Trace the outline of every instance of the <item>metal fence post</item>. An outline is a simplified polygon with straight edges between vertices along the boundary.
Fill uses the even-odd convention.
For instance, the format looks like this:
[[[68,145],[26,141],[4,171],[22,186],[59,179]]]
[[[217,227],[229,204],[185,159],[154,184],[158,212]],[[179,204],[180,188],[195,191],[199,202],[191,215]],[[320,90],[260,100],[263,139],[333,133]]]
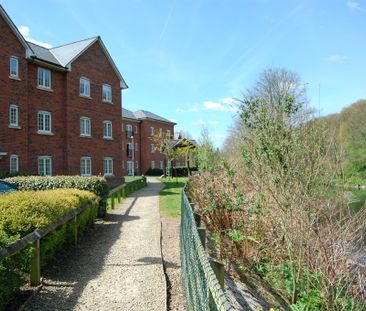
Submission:
[[[33,286],[38,286],[40,283],[40,236],[33,244],[35,248],[34,252],[32,256],[30,264],[31,264],[30,271],[30,285]]]

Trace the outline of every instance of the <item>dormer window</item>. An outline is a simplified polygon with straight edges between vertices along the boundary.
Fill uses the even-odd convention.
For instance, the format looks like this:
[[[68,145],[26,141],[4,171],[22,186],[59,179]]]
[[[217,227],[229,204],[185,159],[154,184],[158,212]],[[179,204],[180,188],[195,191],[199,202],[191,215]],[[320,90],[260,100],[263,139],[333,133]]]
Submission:
[[[11,57],[10,58],[10,77],[18,79],[19,77],[19,62],[17,57],[13,56]]]
[[[80,96],[90,97],[90,80],[88,78],[82,77],[80,79]]]
[[[38,87],[44,88],[51,89],[51,71],[47,69],[39,67],[38,70]]]
[[[104,102],[111,103],[112,101],[112,88],[111,86],[107,84],[103,84],[102,89],[102,101]]]

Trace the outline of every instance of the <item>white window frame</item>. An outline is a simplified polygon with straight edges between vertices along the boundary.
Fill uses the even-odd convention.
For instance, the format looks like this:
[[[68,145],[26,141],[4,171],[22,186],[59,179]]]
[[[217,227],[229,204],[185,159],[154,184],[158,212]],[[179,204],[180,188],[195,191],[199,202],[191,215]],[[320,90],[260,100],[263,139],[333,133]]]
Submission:
[[[167,135],[170,139],[171,137],[171,131],[168,129],[166,132]]]
[[[113,132],[112,121],[106,120],[104,121],[103,122],[103,138],[106,139],[113,139]]]
[[[19,109],[18,105],[12,104],[9,107],[9,127],[18,128],[19,128]],[[12,111],[16,112],[13,115]],[[13,116],[15,120],[12,120]]]
[[[160,169],[164,169],[164,161],[161,160],[160,163]]]
[[[130,150],[131,150],[131,156],[128,152],[127,156],[129,157],[132,157],[134,152],[132,143],[127,143],[127,151]]]
[[[51,112],[45,111],[39,111],[37,115],[37,132],[41,134],[51,134],[52,132],[52,116]],[[46,116],[50,117],[49,118],[49,127],[47,130],[46,123]],[[42,123],[43,127],[41,129],[40,117],[42,114]]]
[[[108,84],[103,84],[102,87],[102,101],[105,103],[112,103],[112,86]]]
[[[150,144],[150,151],[151,153],[155,153],[155,144]]]
[[[38,174],[42,176],[52,176],[52,157],[50,156],[41,156],[39,157],[38,158]],[[44,162],[42,163],[44,171],[41,171],[40,168],[40,162]],[[49,172],[47,172],[47,168],[46,165],[48,160],[49,162]]]
[[[138,169],[139,168],[139,164],[137,160],[135,162],[135,169]]]
[[[81,96],[90,98],[91,90],[90,83],[90,79],[86,78],[88,77],[81,76],[79,80],[79,95]]]
[[[111,157],[104,157],[103,162],[104,177],[105,176],[113,176],[113,158]]]
[[[43,68],[44,67],[38,67],[37,74],[37,83],[38,87],[47,89],[51,89],[52,82],[51,75],[51,70]],[[47,73],[49,76],[49,80],[47,85],[47,83]]]
[[[155,169],[155,162],[153,159],[151,162],[151,169]]]
[[[19,61],[18,57],[14,56],[11,56],[9,62],[9,77],[17,79],[19,79]],[[13,66],[15,63],[15,69],[13,72]],[[13,62],[14,60],[14,64]]]
[[[162,137],[163,130],[161,127],[159,130],[159,137]]]
[[[128,124],[126,126],[127,137],[130,138],[132,137],[134,133],[133,134],[133,129],[132,125]]]
[[[150,127],[150,136],[154,136],[154,127]]]
[[[10,154],[9,163],[10,167],[9,169],[10,173],[18,173],[19,171],[19,156],[14,154],[12,154],[11,156]]]
[[[91,137],[91,118],[87,117],[81,117],[80,120],[80,136],[85,137]]]
[[[91,176],[92,174],[92,167],[91,158],[92,157],[86,156],[80,158],[80,175],[83,176]]]

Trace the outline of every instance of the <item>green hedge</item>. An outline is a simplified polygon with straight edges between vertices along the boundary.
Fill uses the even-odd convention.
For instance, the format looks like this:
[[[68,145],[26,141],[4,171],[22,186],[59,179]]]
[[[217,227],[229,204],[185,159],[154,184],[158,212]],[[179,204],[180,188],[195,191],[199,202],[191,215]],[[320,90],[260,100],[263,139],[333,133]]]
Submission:
[[[172,172],[172,177],[188,177],[188,167],[186,166],[176,166],[178,167],[173,167]],[[195,171],[198,171],[198,168],[196,167],[190,167],[189,170],[191,173]],[[167,175],[169,172],[169,168],[166,168]]]
[[[145,175],[150,176],[162,176],[163,174],[163,169],[157,168],[150,168],[146,171]]]
[[[96,194],[86,191],[67,189],[61,189],[57,190],[37,191],[21,191],[5,194],[0,196],[0,248],[22,237],[35,230],[48,225],[54,222],[67,213],[97,198]],[[7,302],[12,295],[19,290],[20,286],[24,283],[25,277],[29,272],[29,264],[31,255],[33,251],[32,247],[29,247],[15,255],[0,262],[0,282],[1,286],[0,295],[0,310],[4,309]],[[73,237],[75,226],[74,222],[70,221],[44,237],[41,241],[41,263],[43,267],[64,245],[73,241]],[[94,204],[85,210],[79,215],[78,222],[78,232],[83,232],[96,216],[98,208],[98,204]]]
[[[16,185],[19,190],[34,190],[65,189],[73,189],[86,190],[94,193],[101,198],[99,209],[99,216],[103,217],[105,213],[106,204],[109,190],[109,187],[105,178],[104,177],[94,176],[87,177],[81,176],[53,176],[49,177],[43,176],[20,176],[16,177],[6,178],[5,181]]]

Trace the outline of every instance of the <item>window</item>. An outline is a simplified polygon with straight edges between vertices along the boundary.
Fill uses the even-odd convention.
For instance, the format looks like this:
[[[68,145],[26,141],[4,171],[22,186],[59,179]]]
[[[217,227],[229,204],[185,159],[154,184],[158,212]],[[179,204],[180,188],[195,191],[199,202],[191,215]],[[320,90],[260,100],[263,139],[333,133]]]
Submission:
[[[90,80],[88,78],[82,77],[80,79],[80,96],[90,97]]]
[[[91,176],[91,158],[89,157],[81,157],[80,164],[80,172],[81,176]]]
[[[150,148],[151,153],[154,153],[155,151],[155,146],[156,145],[152,144],[151,143]]]
[[[139,167],[138,162],[138,161],[135,161],[135,168],[138,169],[138,165]]]
[[[159,137],[163,137],[162,136],[163,131],[161,127],[159,130]]]
[[[127,138],[131,138],[133,136],[132,125],[128,124],[126,125],[127,137]]]
[[[138,133],[138,128],[136,124],[135,127],[135,133]]]
[[[19,127],[19,109],[17,105],[15,105],[11,104],[9,110],[9,126],[12,127]]]
[[[10,77],[15,78],[19,78],[19,65],[18,58],[14,56],[10,57]]]
[[[44,176],[51,176],[52,174],[52,158],[49,156],[42,156],[38,158],[38,174]]]
[[[160,169],[164,169],[164,161],[160,161]]]
[[[150,136],[153,136],[154,134],[154,127],[150,127]]]
[[[19,170],[19,159],[18,155],[11,155],[10,158],[10,173],[17,173]]]
[[[133,153],[133,148],[132,143],[128,143],[127,146],[127,155],[128,157],[132,157]]]
[[[155,167],[155,161],[153,161],[155,160],[151,161],[151,168],[154,169]]]
[[[167,133],[167,137],[170,138],[171,137],[171,133],[170,130],[167,130],[166,133]]]
[[[107,84],[103,84],[102,89],[102,101],[105,102],[111,103],[112,101],[112,88],[111,86]]]
[[[86,136],[90,137],[91,135],[91,119],[87,117],[81,117],[80,120],[80,136]]]
[[[39,67],[38,70],[38,86],[41,87],[49,89],[51,88],[51,72],[50,70]]]
[[[112,139],[112,122],[110,121],[104,121],[103,124],[103,138],[106,139]]]
[[[104,175],[109,176],[113,175],[113,158],[109,157],[105,157],[104,160]]]
[[[51,133],[52,123],[51,116],[51,112],[41,111],[39,112],[38,113],[38,132],[41,133]]]

